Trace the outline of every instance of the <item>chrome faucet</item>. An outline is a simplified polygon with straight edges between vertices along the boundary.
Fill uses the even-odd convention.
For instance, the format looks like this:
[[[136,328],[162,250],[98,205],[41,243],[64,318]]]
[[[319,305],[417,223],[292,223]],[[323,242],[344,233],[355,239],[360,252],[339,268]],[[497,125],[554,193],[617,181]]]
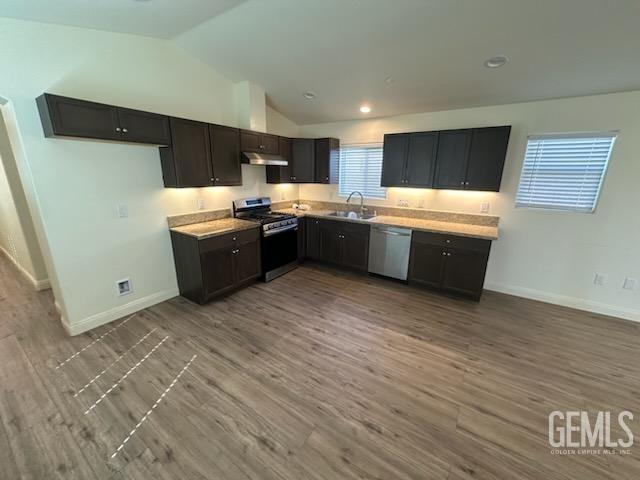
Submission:
[[[364,198],[362,193],[358,191],[353,191],[348,197],[346,201],[346,202],[348,205],[353,195],[356,194],[360,195],[361,199],[360,211],[361,215],[364,214],[364,213],[366,210],[364,206]]]

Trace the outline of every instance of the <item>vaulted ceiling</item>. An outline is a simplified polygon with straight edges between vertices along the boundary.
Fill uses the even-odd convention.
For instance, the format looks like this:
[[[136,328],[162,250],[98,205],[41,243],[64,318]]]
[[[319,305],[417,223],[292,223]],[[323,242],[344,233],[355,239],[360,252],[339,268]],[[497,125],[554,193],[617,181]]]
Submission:
[[[373,108],[368,117],[439,110],[640,89],[640,21],[640,3],[636,0],[538,0],[529,2],[509,0],[191,0],[109,1],[67,0],[14,0],[1,3],[0,15],[4,15],[168,38],[234,81],[250,80],[264,87],[271,105],[299,124],[360,118],[359,106],[365,102]],[[495,55],[506,55],[510,61],[501,68],[487,69],[482,62]],[[305,91],[312,91],[317,97],[309,101],[302,96]]]

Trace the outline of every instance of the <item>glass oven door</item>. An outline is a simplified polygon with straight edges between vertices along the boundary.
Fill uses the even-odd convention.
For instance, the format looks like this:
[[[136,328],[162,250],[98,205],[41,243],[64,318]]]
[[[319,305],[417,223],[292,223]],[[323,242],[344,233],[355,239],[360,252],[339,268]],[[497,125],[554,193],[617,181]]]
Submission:
[[[296,228],[268,236],[262,238],[262,263],[263,275],[278,268],[296,261],[298,257],[297,246],[297,238],[298,232]]]

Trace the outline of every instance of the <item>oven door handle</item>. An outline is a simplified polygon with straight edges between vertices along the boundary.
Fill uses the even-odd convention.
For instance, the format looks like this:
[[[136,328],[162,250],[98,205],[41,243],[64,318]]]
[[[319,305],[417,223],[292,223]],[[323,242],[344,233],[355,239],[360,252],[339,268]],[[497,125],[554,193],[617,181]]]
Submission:
[[[291,230],[295,230],[299,229],[297,224],[293,224],[282,228],[280,228],[275,230],[263,231],[264,238],[265,237],[267,237],[281,233]]]

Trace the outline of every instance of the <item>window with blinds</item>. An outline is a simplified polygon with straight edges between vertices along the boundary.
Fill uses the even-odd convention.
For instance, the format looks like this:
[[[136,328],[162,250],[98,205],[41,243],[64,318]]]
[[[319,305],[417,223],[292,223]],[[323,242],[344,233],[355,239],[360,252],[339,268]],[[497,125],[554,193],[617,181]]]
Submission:
[[[354,191],[358,191],[362,193],[364,197],[378,199],[382,199],[386,198],[386,189],[381,186],[382,159],[383,151],[382,144],[370,144],[366,145],[341,145],[340,152],[338,170],[339,195],[344,198]]]
[[[603,180],[617,133],[613,133],[529,136],[528,142],[516,200],[516,207],[542,208],[592,213],[595,209]]]

